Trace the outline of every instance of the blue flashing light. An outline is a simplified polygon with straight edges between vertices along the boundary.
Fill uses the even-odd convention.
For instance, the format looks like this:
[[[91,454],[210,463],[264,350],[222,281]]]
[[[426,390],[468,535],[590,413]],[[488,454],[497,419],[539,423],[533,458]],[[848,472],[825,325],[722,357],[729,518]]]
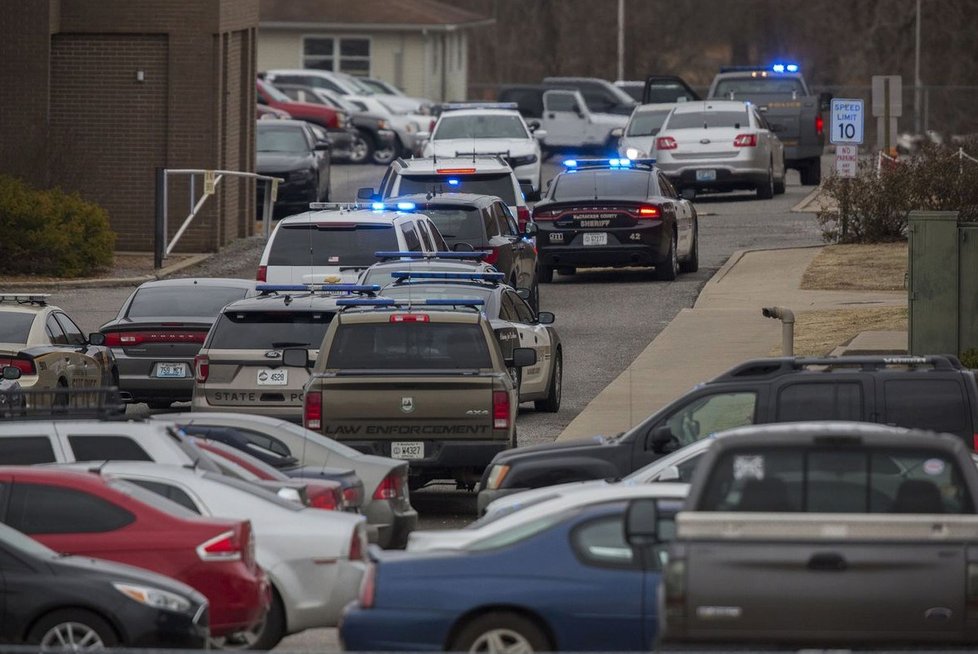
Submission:
[[[382,202],[373,202],[371,205],[371,209],[375,211],[383,211],[385,208],[385,204]]]
[[[485,304],[484,299],[470,298],[432,298],[424,301],[423,304],[430,306],[480,306]]]
[[[393,299],[389,298],[343,298],[336,300],[337,306],[394,306],[397,302]]]
[[[576,168],[578,162],[576,160],[572,159],[568,159],[563,161],[563,165],[568,168]]]
[[[783,64],[775,64],[771,67],[774,72],[781,73],[785,72],[785,65]]]
[[[429,271],[395,271],[391,273],[391,277],[395,279],[401,279],[416,280],[420,279],[443,280],[468,280],[491,281],[501,281],[505,278],[505,274],[501,272],[451,272]]]
[[[796,64],[789,64],[787,65],[786,66],[786,70],[793,73],[799,71],[799,66]]]
[[[416,209],[416,204],[412,202],[399,202],[395,205],[399,211],[412,211]]]
[[[613,158],[608,160],[609,166],[614,168],[623,167],[630,167],[632,163],[631,159],[625,158]]]
[[[460,182],[457,178],[451,178],[447,180],[447,183],[451,186],[459,186]]]
[[[776,63],[771,66],[771,70],[776,73],[795,73],[799,72],[800,68],[798,64],[790,63]]]

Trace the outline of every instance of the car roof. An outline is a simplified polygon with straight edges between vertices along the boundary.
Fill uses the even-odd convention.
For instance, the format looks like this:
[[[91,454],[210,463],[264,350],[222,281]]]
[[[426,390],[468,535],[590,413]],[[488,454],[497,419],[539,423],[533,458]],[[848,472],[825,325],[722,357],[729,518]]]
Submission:
[[[0,304],[0,312],[7,312],[31,314],[36,314],[47,309],[61,310],[58,307],[46,304],[23,304],[23,305],[4,302]]]
[[[511,115],[520,116],[519,112],[516,108],[511,109],[495,108],[473,108],[469,109],[453,109],[449,111],[443,111],[440,115],[441,117],[454,116],[485,115]]]
[[[445,206],[470,206],[482,208],[497,202],[503,202],[497,196],[466,193],[447,193],[437,194],[430,197],[426,194],[420,193],[389,198],[387,202],[406,201],[415,203],[418,211],[423,211],[423,208]]]
[[[674,109],[675,113],[700,113],[710,111],[736,111],[743,110],[749,103],[744,101],[718,100],[707,100],[703,101],[697,101],[678,103]]]
[[[401,159],[397,161],[403,169],[400,174],[406,173],[437,174],[438,169],[476,169],[475,173],[449,173],[457,175],[503,172],[512,172],[511,168],[497,155],[479,157],[449,157],[425,158]]]
[[[306,291],[298,291],[296,292],[278,292],[261,296],[241,299],[231,303],[222,309],[222,313],[226,313],[238,311],[260,311],[285,313],[315,311],[337,311],[336,300],[342,297],[351,297],[346,295],[328,295]]]
[[[442,259],[430,258],[432,259],[400,259],[389,261],[384,261],[373,264],[366,270],[384,270],[388,269],[409,271],[413,270],[432,271],[438,270],[453,271],[496,271],[493,266],[483,261],[462,259],[458,260]]]
[[[680,104],[687,104],[685,103],[651,103],[647,104],[641,104],[634,109],[634,113],[641,113],[653,111],[671,110]]]
[[[335,222],[336,223],[390,224],[397,218],[410,218],[413,214],[397,211],[380,211],[368,209],[352,209],[345,209],[311,210],[284,218],[279,221],[279,225],[314,224]]]
[[[256,284],[255,280],[250,280],[238,278],[187,277],[187,278],[168,279],[148,281],[140,285],[137,290],[145,288],[172,287],[198,286],[207,287],[228,287],[250,289],[254,289]]]
[[[483,313],[476,311],[454,311],[447,307],[418,305],[414,306],[404,306],[384,307],[379,310],[372,307],[351,307],[337,314],[343,324],[358,323],[389,323],[391,313],[407,314],[424,313],[430,317],[424,322],[411,324],[461,323],[466,324],[478,323],[484,320]]]

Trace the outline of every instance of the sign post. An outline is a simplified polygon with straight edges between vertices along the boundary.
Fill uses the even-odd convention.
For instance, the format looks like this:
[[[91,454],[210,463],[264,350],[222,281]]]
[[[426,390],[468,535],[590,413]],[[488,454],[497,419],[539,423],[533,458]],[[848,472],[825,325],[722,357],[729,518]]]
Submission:
[[[897,120],[902,114],[902,77],[898,75],[878,75],[872,77],[872,115],[877,118],[877,141],[883,151],[890,156],[895,156],[894,148],[897,136]]]
[[[840,240],[845,241],[847,237],[849,204],[848,200],[850,189],[849,178],[855,177],[858,167],[858,149],[864,138],[864,120],[863,101],[859,99],[834,98],[831,103],[831,111],[830,142],[836,145],[836,174],[845,179],[844,190],[840,203]]]
[[[216,180],[215,171],[211,170],[206,170],[204,174],[204,188],[203,192],[205,196],[214,194],[216,189]]]

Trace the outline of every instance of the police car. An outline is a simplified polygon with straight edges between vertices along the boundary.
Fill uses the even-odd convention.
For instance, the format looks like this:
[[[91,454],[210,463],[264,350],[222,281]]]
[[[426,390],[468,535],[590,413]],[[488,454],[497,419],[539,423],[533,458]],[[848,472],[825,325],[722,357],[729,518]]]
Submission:
[[[680,197],[673,186],[659,171],[653,159],[612,158],[608,159],[564,160],[565,169],[554,178],[544,199],[534,207],[533,217],[538,229],[537,241],[540,282],[551,282],[555,270],[563,274],[573,274],[578,267],[654,267],[656,279],[673,281],[680,272],[695,272],[698,268],[698,223],[696,211],[690,202]]]
[[[482,261],[488,252],[483,251],[461,252],[450,251],[429,253],[407,252],[381,252],[375,253],[379,261],[363,271],[357,283],[361,285],[378,285],[384,288],[395,281],[392,273],[401,271],[480,272],[499,272],[492,264]]]

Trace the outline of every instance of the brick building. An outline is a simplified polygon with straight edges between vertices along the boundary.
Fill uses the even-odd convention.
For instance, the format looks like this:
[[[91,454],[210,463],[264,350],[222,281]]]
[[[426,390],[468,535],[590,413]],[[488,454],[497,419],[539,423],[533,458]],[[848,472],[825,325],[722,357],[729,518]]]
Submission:
[[[155,175],[156,167],[254,170],[255,52],[259,0],[0,0],[0,149],[0,173],[15,175],[38,187],[61,186],[107,208],[119,250],[150,251],[153,246]],[[209,251],[254,231],[254,183],[225,178],[178,247],[184,251]],[[186,180],[173,180],[170,185],[169,229],[172,234],[190,209]]]

